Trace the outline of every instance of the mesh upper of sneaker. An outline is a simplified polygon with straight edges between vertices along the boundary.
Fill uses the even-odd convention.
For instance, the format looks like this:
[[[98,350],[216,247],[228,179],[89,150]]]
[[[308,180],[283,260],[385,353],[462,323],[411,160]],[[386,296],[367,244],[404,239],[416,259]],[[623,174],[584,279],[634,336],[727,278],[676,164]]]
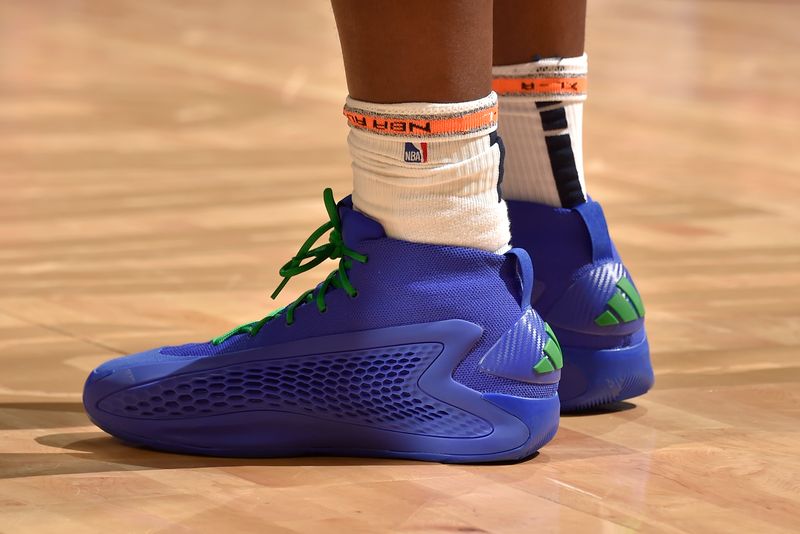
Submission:
[[[515,258],[474,249],[415,243],[386,238],[379,223],[355,211],[345,203],[340,207],[347,245],[370,258],[367,264],[354,264],[348,274],[359,294],[353,299],[340,289],[333,289],[326,296],[327,311],[322,315],[314,304],[303,304],[296,309],[294,323],[289,327],[281,316],[265,324],[256,335],[238,334],[217,345],[207,342],[167,347],[124,358],[129,365],[137,359],[176,359],[208,357],[324,335],[454,319],[466,320],[482,327],[484,332],[473,349],[456,368],[453,375],[456,380],[473,389],[531,397],[548,397],[554,394],[556,385],[527,384],[483,373],[477,369],[478,359],[521,317],[520,290]],[[105,365],[121,365],[112,361]]]

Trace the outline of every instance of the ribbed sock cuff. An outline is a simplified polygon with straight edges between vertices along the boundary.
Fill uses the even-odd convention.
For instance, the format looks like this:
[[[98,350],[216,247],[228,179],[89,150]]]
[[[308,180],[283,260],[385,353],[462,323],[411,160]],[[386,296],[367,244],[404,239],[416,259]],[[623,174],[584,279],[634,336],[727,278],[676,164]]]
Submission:
[[[360,101],[348,97],[343,112],[350,126],[354,129],[400,139],[416,140],[442,138],[463,139],[481,136],[496,130],[498,113],[497,95],[492,92],[488,96],[474,101],[455,103],[415,103],[383,104]]]
[[[567,58],[545,58],[537,61],[526,63],[493,67],[493,90],[500,96],[523,96],[532,97],[536,100],[547,101],[560,101],[564,102],[585,100],[587,88],[588,56],[585,54],[579,57]]]

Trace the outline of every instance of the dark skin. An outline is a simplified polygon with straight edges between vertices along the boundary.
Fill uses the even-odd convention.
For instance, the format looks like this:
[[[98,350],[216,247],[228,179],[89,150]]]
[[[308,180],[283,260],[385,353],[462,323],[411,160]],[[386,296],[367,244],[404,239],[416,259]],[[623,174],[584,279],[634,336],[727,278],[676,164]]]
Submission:
[[[559,57],[574,57],[582,55],[584,51],[586,11],[586,0],[494,0],[493,65],[506,65],[530,62],[536,58]]]
[[[333,0],[332,4],[341,44],[349,93],[352,98],[377,103],[422,102],[463,102],[484,97],[491,91],[492,41],[492,0]]]
[[[379,103],[424,102],[462,102],[485,97],[491,90],[491,66],[531,62],[537,57],[573,57],[583,54],[586,10],[585,0],[331,0],[341,43],[349,94],[354,99]]]

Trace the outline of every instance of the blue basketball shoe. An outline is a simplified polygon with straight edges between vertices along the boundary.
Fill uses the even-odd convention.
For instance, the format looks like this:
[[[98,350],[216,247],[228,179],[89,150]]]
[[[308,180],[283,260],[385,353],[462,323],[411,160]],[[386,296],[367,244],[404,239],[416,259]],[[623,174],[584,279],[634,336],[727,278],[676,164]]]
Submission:
[[[478,462],[521,459],[530,455],[554,436],[559,420],[558,382],[563,359],[555,336],[529,305],[534,275],[528,254],[517,248],[502,256],[474,249],[413,243],[388,238],[379,223],[352,209],[349,198],[336,205],[329,189],[323,195],[331,221],[317,229],[280,273],[285,278],[276,292],[293,276],[329,259],[339,259],[338,267],[323,282],[287,306],[209,342],[160,348],[106,362],[90,373],[84,389],[84,406],[94,424],[127,442],[161,450],[210,455],[266,457],[312,455],[380,456],[451,462]],[[315,247],[316,241],[330,230],[329,243]]]
[[[531,303],[553,329],[563,349],[564,365],[559,389],[562,411],[581,410],[642,395],[652,387],[654,380],[644,322],[644,306],[630,274],[623,264],[610,238],[602,208],[592,199],[571,209],[558,208],[530,202],[507,201],[512,231],[512,244],[531,252],[537,278]]]

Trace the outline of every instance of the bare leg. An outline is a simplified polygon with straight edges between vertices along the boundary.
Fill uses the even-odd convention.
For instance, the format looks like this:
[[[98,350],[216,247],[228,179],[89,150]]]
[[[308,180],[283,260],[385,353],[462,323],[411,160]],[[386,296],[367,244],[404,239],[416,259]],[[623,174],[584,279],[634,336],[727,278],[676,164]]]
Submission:
[[[574,57],[582,55],[584,51],[586,7],[586,0],[494,0],[493,65],[506,65],[530,62],[539,57]]]
[[[333,0],[332,4],[340,37],[349,93],[355,99],[379,103],[424,102],[462,102],[485,97],[491,89],[492,0],[372,0],[368,2],[357,0]]]

